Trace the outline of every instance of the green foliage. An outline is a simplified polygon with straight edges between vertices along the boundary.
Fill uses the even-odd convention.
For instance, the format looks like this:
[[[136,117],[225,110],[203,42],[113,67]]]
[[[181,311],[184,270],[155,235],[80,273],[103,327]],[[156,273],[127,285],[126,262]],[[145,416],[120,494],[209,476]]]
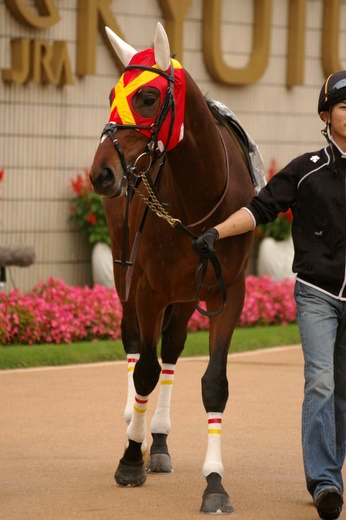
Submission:
[[[270,237],[278,241],[286,240],[291,236],[292,218],[292,213],[290,209],[285,213],[280,213],[276,220],[267,224],[262,224],[257,227],[256,232],[256,236],[261,238]]]
[[[71,185],[75,195],[70,201],[70,211],[69,222],[74,223],[82,234],[87,236],[89,243],[93,245],[100,242],[110,245],[110,239],[104,209],[102,196],[97,195],[93,190],[89,178],[89,173],[86,169],[83,176],[79,173],[76,179],[71,179]]]

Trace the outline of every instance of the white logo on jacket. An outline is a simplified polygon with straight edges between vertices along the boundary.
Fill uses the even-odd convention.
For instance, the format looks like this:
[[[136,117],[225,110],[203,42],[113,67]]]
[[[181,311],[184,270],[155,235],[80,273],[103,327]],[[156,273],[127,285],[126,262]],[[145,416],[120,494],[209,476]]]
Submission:
[[[311,156],[310,160],[315,163],[319,160],[320,160],[320,157],[318,155],[315,155]]]

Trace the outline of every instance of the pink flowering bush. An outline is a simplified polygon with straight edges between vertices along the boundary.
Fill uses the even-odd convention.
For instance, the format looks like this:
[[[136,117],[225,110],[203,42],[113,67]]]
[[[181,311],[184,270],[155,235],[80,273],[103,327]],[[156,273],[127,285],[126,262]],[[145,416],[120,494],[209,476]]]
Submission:
[[[241,317],[238,326],[269,325],[267,324],[285,325],[296,321],[296,306],[293,294],[294,290],[294,280],[287,279],[275,281],[270,277],[266,275],[260,277],[248,276],[246,280],[246,293],[244,305]]]
[[[37,284],[30,292],[21,294],[17,289],[7,293],[0,293],[0,344],[5,345],[11,344],[68,343],[85,340],[113,339],[118,341],[121,337],[121,305],[115,290],[96,285],[94,288],[69,286],[60,280],[51,278],[46,282]],[[246,294],[244,307],[239,326],[278,324],[284,325],[295,321],[295,303],[293,297],[293,280],[274,281],[268,276],[261,277],[249,276],[246,281]],[[189,323],[189,331],[195,331],[209,328],[208,318],[195,311]]]
[[[120,339],[121,306],[116,293],[114,289],[107,289],[101,286],[89,287],[75,287],[67,285],[63,281],[50,278],[47,283],[42,282],[35,286],[31,292],[20,294],[16,289],[8,294],[0,293],[0,314],[2,318],[0,322],[0,344],[21,343],[29,344],[46,343],[70,343],[83,340],[104,339]]]

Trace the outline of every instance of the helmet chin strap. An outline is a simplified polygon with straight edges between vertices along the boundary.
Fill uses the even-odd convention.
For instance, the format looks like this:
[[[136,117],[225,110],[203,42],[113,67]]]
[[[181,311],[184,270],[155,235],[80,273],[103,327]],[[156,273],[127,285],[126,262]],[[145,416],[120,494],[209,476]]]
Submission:
[[[321,130],[321,134],[324,136],[330,146],[332,144],[330,135],[329,126],[330,126],[328,120],[325,124],[325,127]]]
[[[337,175],[337,171],[335,165],[335,160],[336,162],[335,156],[334,149],[330,133],[330,122],[329,124],[330,117],[331,107],[329,110],[329,116],[325,124],[325,126],[321,131],[322,135],[324,136],[328,143],[330,147],[332,155],[332,172],[335,177]]]

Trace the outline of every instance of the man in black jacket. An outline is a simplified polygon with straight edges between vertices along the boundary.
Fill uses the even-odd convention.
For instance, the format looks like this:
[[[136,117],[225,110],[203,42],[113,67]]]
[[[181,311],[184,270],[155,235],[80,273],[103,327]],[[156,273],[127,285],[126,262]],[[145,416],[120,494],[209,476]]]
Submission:
[[[242,208],[223,222],[206,231],[197,239],[193,241],[193,248],[198,254],[208,257],[215,252],[215,241],[250,231],[258,225],[274,221],[278,214],[291,208],[293,214],[292,235],[295,251],[293,270],[296,274],[295,295],[297,307],[297,318],[303,347],[305,384],[302,417],[302,439],[304,466],[307,486],[320,517],[326,520],[338,519],[343,503],[343,481],[341,472],[345,457],[346,441],[346,210],[346,70],[331,74],[322,86],[318,104],[318,112],[325,125],[323,132],[328,144],[324,149],[311,153],[307,153],[295,159],[273,177],[247,207]]]

